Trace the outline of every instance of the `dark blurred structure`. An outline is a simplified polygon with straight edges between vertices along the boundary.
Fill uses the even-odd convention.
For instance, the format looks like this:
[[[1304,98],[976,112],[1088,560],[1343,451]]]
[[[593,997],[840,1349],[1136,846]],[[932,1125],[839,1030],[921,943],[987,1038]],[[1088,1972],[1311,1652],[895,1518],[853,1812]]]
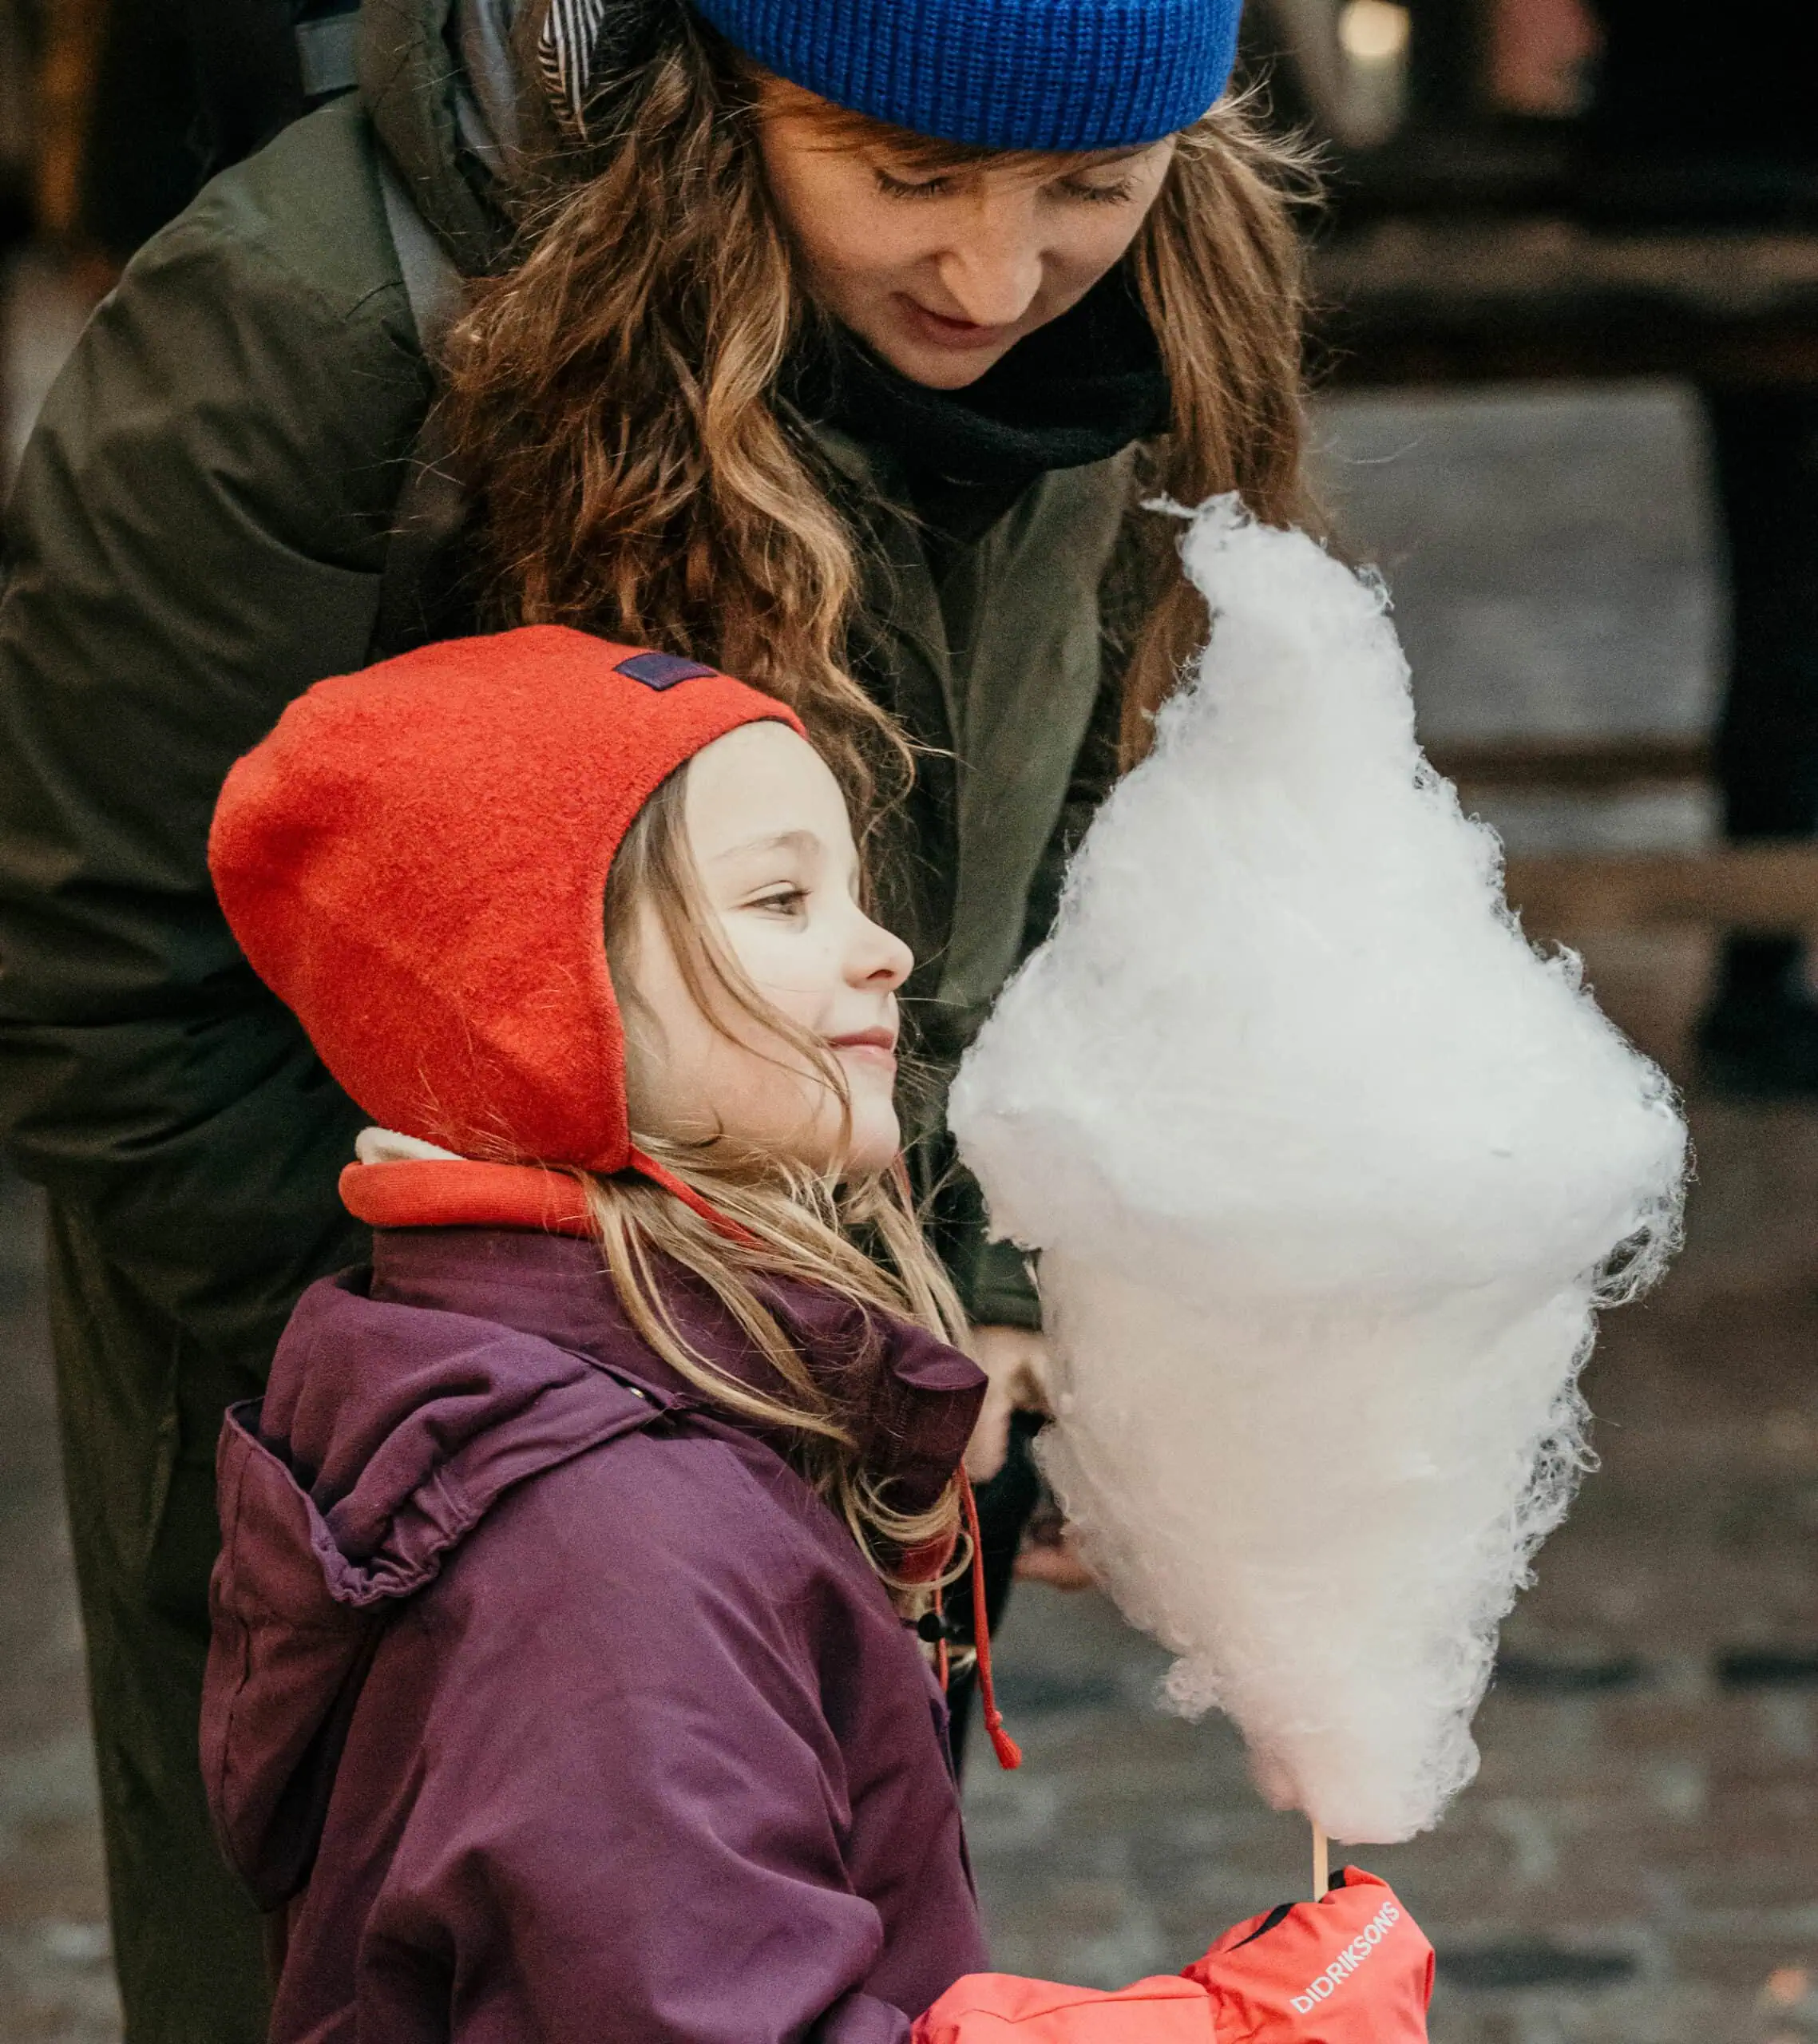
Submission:
[[[38,37],[35,15],[19,0],[0,0],[0,253],[25,236],[29,227],[34,137],[34,92]]]
[[[1317,261],[1324,373],[1337,383],[1466,383],[1527,378],[1669,375],[1694,382],[1704,399],[1730,563],[1733,639],[1725,707],[1710,749],[1584,746],[1456,762],[1479,780],[1618,786],[1713,775],[1721,791],[1729,848],[1629,862],[1621,888],[1637,919],[1709,919],[1729,933],[1699,1040],[1705,1077],[1729,1091],[1767,1096],[1818,1094],[1818,1004],[1808,984],[1804,933],[1818,924],[1818,7],[1810,0],[1737,0],[1723,10],[1663,0],[1259,0],[1253,52],[1274,62],[1277,99],[1330,140],[1334,205]]]
[[[357,0],[0,0],[0,231],[18,239],[29,228],[117,266],[186,205],[212,175],[255,150],[318,100],[343,85]]]
[[[1593,0],[1606,39],[1585,123],[1584,199],[1590,212],[1614,220],[1668,225],[1774,226],[1818,231],[1818,10],[1804,0],[1736,0],[1720,11],[1693,5],[1692,0]]]
[[[1586,214],[1613,224],[1818,234],[1818,10],[1806,0],[1741,0],[1716,16],[1685,0],[1597,0],[1606,38],[1601,67],[1586,119],[1582,185]],[[1705,393],[1731,560],[1732,667],[1715,759],[1729,836],[1738,842],[1807,836],[1818,830],[1818,376],[1810,363],[1784,378],[1709,381]],[[1818,1091],[1818,1007],[1806,985],[1801,943],[1786,935],[1732,937],[1703,1034],[1709,1075],[1740,1091]]]
[[[0,0],[0,348],[13,349],[15,318],[42,328],[46,301],[55,297],[81,314],[103,295],[134,251],[184,208],[212,176],[262,146],[292,120],[350,85],[358,0]],[[36,402],[11,376],[0,386],[0,501],[22,428],[8,408]]]
[[[211,175],[257,149],[303,111],[303,97],[289,0],[108,0],[81,155],[77,220],[81,233],[117,263],[183,208]]]
[[[1269,68],[1277,110],[1306,120],[1336,150],[1337,205],[1349,222],[1380,212],[1563,210],[1615,224],[1818,227],[1818,132],[1810,83],[1818,61],[1818,11],[1801,0],[1741,0],[1717,12],[1685,0],[1250,0],[1246,40],[1254,65]]]

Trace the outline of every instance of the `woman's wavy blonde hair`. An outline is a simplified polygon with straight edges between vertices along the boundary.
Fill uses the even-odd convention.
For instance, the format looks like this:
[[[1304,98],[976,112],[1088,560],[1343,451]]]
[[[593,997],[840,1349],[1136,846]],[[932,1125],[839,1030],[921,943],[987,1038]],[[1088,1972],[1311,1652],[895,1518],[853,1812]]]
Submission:
[[[904,1608],[916,1614],[932,1602],[935,1584],[905,1579],[898,1567],[908,1550],[934,1548],[957,1531],[959,1505],[953,1485],[924,1511],[904,1511],[868,1464],[863,1437],[875,1424],[881,1343],[863,1344],[833,1369],[810,1369],[766,1296],[767,1281],[799,1280],[863,1309],[907,1318],[956,1346],[965,1345],[964,1317],[948,1278],[923,1238],[902,1168],[843,1181],[719,1139],[684,1144],[633,1129],[634,1139],[745,1232],[742,1242],[719,1232],[667,1191],[631,1174],[584,1180],[588,1203],[617,1296],[633,1328],[663,1361],[716,1406],[786,1436],[798,1469],[838,1511]],[[605,947],[628,1029],[656,1029],[636,992],[640,945],[648,941],[647,904],[697,1007],[723,1029],[742,1017],[778,1044],[780,1081],[825,1085],[850,1122],[844,1077],[825,1044],[764,1000],[715,934],[686,836],[686,766],[671,775],[644,808],[614,857],[606,894]],[[729,1373],[691,1342],[675,1311],[676,1275],[719,1303],[769,1370],[770,1389]]]
[[[786,359],[813,317],[762,175],[758,125],[766,94],[789,91],[677,6],[666,43],[592,121],[590,139],[553,141],[517,183],[518,248],[505,273],[480,284],[448,347],[446,416],[457,463],[481,499],[488,581],[501,623],[560,622],[701,659],[739,675],[794,707],[868,822],[876,802],[905,786],[909,758],[900,734],[848,671],[861,617],[860,533],[804,426],[775,395]],[[1227,101],[1182,135],[1163,188],[1127,259],[1159,344],[1173,398],[1170,430],[1146,450],[1139,489],[1190,504],[1233,489],[1265,521],[1302,519],[1301,258],[1289,212],[1307,180],[1294,151],[1265,138],[1245,103]],[[1127,759],[1145,751],[1152,715],[1205,632],[1204,607],[1174,565],[1172,521],[1148,517],[1123,555],[1108,622],[1127,658],[1123,730]],[[932,168],[992,156],[892,131],[828,108],[830,129],[868,129]]]
[[[585,139],[550,134],[517,182],[517,246],[504,273],[479,283],[446,348],[444,414],[456,462],[479,500],[490,608],[499,623],[560,622],[709,661],[790,703],[843,781],[862,827],[908,782],[909,750],[849,670],[861,632],[862,516],[777,390],[786,359],[818,315],[802,288],[762,170],[761,111],[794,90],[756,68],[678,4],[663,48],[591,113]],[[957,1519],[952,1489],[925,1512],[903,1514],[865,1465],[858,1408],[864,1369],[840,1383],[810,1370],[766,1297],[766,1280],[798,1278],[961,1341],[960,1308],[921,1233],[901,1171],[841,1186],[723,1143],[683,1146],[639,1139],[747,1234],[730,1242],[661,1190],[629,1177],[590,1181],[587,1194],[617,1293],[641,1337],[704,1396],[791,1440],[796,1460],[910,1610],[931,1594],[897,1572],[905,1551],[943,1539]],[[1182,136],[1163,188],[1127,259],[1159,344],[1173,398],[1170,430],[1145,450],[1139,489],[1189,503],[1230,489],[1272,523],[1301,517],[1301,257],[1289,210],[1305,179],[1293,152],[1265,140],[1243,104],[1226,102]],[[844,1098],[834,1060],[761,1000],[711,935],[685,841],[679,774],[647,806],[616,858],[608,895],[608,945],[633,1024],[638,903],[649,901],[705,1013],[755,1017]],[[1174,566],[1171,521],[1137,521],[1107,592],[1107,626],[1126,658],[1123,731],[1127,759],[1146,749],[1151,719],[1205,629],[1202,605]],[[675,1271],[718,1300],[769,1367],[773,1389],[731,1377],[689,1343],[671,1305]],[[882,134],[893,153],[932,171],[993,156],[886,129],[796,93],[824,117],[830,143]]]

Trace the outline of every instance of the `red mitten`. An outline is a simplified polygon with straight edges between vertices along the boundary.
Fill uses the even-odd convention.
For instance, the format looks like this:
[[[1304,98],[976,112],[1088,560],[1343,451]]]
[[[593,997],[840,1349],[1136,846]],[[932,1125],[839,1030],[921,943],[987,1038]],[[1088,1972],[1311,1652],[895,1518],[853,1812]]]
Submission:
[[[913,2044],[1222,2044],[1222,2033],[1215,2035],[1209,1999],[1202,1987],[1179,1975],[1156,1976],[1111,1993],[1018,1976],[982,1973],[963,1977],[913,2026]]]
[[[1015,1976],[982,1973],[962,1978],[914,2023],[913,2044],[1426,2044],[1425,2013],[1434,1975],[1432,1949],[1384,1884],[1367,1873],[1345,1868],[1321,1902],[1287,1905],[1233,1927],[1182,1975],[1155,1976],[1111,1993]]]
[[[1426,2013],[1432,1988],[1435,1958],[1430,1944],[1384,1882],[1359,1869],[1344,1868],[1321,1900],[1283,1906],[1227,1931],[1184,1975],[1202,1984],[1211,1998],[1217,2044],[1427,2044]]]

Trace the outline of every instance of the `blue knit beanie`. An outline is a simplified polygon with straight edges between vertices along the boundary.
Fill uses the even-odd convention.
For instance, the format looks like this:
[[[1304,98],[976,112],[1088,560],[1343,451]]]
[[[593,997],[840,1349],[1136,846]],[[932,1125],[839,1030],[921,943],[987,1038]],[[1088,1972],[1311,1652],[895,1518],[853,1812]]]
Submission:
[[[1234,64],[1241,0],[694,0],[699,12],[743,52],[785,79],[846,108],[935,139],[1004,149],[1071,152],[1125,148],[1151,143],[1197,121],[1222,93]]]

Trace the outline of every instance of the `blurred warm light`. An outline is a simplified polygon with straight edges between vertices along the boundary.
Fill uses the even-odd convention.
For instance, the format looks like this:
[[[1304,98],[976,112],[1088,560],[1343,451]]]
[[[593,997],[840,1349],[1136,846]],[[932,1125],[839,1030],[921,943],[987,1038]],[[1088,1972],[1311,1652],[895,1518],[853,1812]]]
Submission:
[[[1768,2007],[1791,2007],[1803,2000],[1812,1987],[1812,1977],[1808,1969],[1794,1965],[1778,1968],[1770,1974],[1761,1991],[1761,2002]]]
[[[1406,51],[1410,35],[1410,17],[1408,9],[1389,0],[1349,0],[1339,15],[1338,35],[1343,50],[1355,62],[1383,65],[1400,59]]]
[[[1602,46],[1602,34],[1593,7],[1585,0],[1494,0],[1489,20],[1487,79],[1490,97],[1500,109],[1540,118],[1562,119],[1582,113],[1587,101],[1592,66]]]

